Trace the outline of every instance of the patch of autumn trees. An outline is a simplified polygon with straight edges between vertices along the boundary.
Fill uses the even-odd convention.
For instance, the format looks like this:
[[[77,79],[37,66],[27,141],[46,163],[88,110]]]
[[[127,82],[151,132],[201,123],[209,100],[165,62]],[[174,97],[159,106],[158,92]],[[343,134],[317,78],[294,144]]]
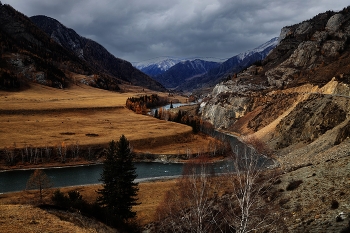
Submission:
[[[127,99],[126,103],[126,107],[131,110],[139,114],[147,114],[149,108],[154,108],[160,106],[166,105],[168,103],[168,99],[165,97],[161,97],[156,94],[151,94],[153,95],[147,95],[139,97],[132,97]]]
[[[191,126],[194,133],[203,132],[209,134],[211,134],[214,130],[213,126],[209,123],[204,121],[197,116],[191,115],[184,111],[179,110],[176,114],[174,111],[170,111],[163,108],[159,108],[154,111],[153,116],[156,118],[163,120],[171,121]],[[149,95],[138,97],[132,97],[127,99],[126,103],[126,107],[131,110],[137,113],[137,114],[141,114],[146,115],[149,111],[150,108],[154,108],[168,104],[168,99],[165,97],[161,97],[155,94]]]

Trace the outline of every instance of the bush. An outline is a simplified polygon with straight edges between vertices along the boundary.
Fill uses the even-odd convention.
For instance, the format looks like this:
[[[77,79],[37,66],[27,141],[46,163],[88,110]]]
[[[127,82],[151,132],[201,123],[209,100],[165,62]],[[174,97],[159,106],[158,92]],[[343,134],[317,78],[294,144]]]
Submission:
[[[339,202],[335,200],[332,200],[331,205],[331,209],[337,209],[339,206]]]
[[[294,180],[296,181],[291,181],[286,188],[287,191],[291,191],[296,189],[304,182],[301,180]]]
[[[70,201],[75,202],[79,200],[82,200],[82,195],[78,192],[80,191],[76,191],[72,190],[74,191],[69,191],[68,194]]]
[[[51,199],[52,199],[53,203],[58,206],[60,207],[67,208],[68,208],[70,203],[69,199],[65,196],[63,192],[61,192],[58,188],[54,193]]]

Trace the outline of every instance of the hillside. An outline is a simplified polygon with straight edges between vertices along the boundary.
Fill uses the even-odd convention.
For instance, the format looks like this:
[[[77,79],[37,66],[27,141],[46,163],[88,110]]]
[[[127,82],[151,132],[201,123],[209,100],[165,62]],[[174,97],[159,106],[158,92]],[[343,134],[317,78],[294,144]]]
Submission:
[[[64,43],[59,44],[38,27],[26,16],[12,8],[10,5],[0,4],[0,54],[1,58],[0,67],[0,88],[4,89],[23,88],[27,87],[32,82],[56,88],[64,88],[78,82],[71,77],[75,74],[86,75],[87,78],[83,80],[83,83],[96,87],[115,91],[119,89],[119,85],[125,82],[164,91],[164,87],[133,67],[130,63],[116,58],[106,51],[102,46],[91,40],[80,37],[71,29],[67,29],[68,40],[73,38],[74,41],[80,39],[84,46],[81,52],[85,52],[84,57],[80,56],[77,51],[68,46],[63,48]],[[62,29],[66,27],[61,25]]]
[[[79,35],[72,29],[66,27],[56,20],[46,16],[36,16],[30,17],[30,20],[36,24],[40,28],[51,38],[69,51],[73,51],[75,55],[86,62],[90,66],[101,73],[105,73],[111,76],[132,84],[155,90],[165,91],[164,87],[145,74],[134,68],[130,62],[117,58],[108,52],[103,46],[92,40],[83,37]]]
[[[250,67],[227,80],[216,85],[210,94],[206,96],[201,104],[200,112],[202,119],[210,121],[217,129],[243,137],[255,137],[267,144],[273,151],[277,162],[276,166],[283,171],[278,189],[279,194],[274,203],[278,203],[286,215],[285,220],[289,232],[349,232],[349,210],[348,201],[349,199],[350,117],[350,65],[350,6],[339,12],[330,11],[320,14],[309,20],[282,29],[278,44],[263,61]],[[295,181],[301,183],[300,187],[290,190],[285,187]]]
[[[0,88],[17,88],[24,85],[29,81],[35,82],[54,87],[66,87],[69,82],[68,78],[64,72],[66,71],[71,72],[91,74],[94,72],[87,64],[76,57],[70,52],[51,40],[46,34],[39,29],[25,16],[8,5],[0,5],[0,44],[1,48],[0,53],[1,57],[0,70]]]
[[[278,158],[283,166],[297,166],[310,163],[320,162],[337,157],[350,155],[347,149],[349,142],[349,117],[350,89],[349,85],[350,77],[350,48],[349,44],[350,32],[350,11],[349,7],[338,13],[329,11],[318,15],[311,19],[295,25],[282,28],[278,46],[262,61],[261,65],[254,65],[227,81],[217,85],[201,105],[201,113],[203,118],[212,122],[217,128],[245,135],[254,135],[262,139],[274,149]]]

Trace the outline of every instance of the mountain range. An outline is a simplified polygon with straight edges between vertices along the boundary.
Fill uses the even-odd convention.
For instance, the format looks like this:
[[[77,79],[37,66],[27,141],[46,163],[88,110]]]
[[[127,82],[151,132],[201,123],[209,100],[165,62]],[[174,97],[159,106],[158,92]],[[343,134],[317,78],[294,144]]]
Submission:
[[[204,88],[212,87],[218,83],[226,79],[227,77],[232,76],[237,73],[248,67],[254,63],[262,60],[275,48],[278,43],[278,37],[276,37],[263,44],[252,50],[236,55],[224,62],[218,66],[211,69],[203,75],[197,76],[187,80],[176,88],[179,90],[190,90]]]
[[[212,86],[223,80],[228,76],[239,72],[243,69],[246,68],[255,62],[263,60],[268,54],[278,43],[278,37],[276,37],[254,49],[241,53],[230,58],[223,62],[219,62],[204,60],[200,58],[194,59],[176,59],[168,57],[164,59],[160,58],[141,63],[135,63],[134,66],[152,77],[167,88],[172,89],[188,91],[199,88]]]
[[[200,76],[217,67],[220,66],[220,63],[197,59],[193,60],[182,61],[173,66],[166,71],[161,74],[152,77],[159,82],[167,88],[174,89],[183,84],[188,80],[197,76]]]
[[[28,81],[35,82],[50,86],[62,88],[75,82],[72,78],[72,74],[81,74],[86,76],[81,82],[100,88],[112,90],[119,90],[119,85],[123,83],[135,85],[164,92],[166,88],[191,91],[196,88],[211,86],[224,79],[224,76],[234,72],[237,72],[258,60],[263,59],[276,43],[275,38],[256,49],[235,56],[222,63],[197,59],[184,60],[169,57],[155,63],[151,61],[136,64],[137,69],[129,62],[114,56],[106,50],[103,46],[92,40],[79,35],[72,29],[68,28],[55,19],[41,15],[28,18],[8,5],[0,5],[1,37],[2,50],[6,55],[0,67],[6,75],[2,75],[2,87],[9,86],[17,86]]]
[[[158,57],[160,58],[151,59],[143,62],[139,62],[133,63],[134,67],[135,67],[143,72],[148,75],[152,77],[162,74],[173,66],[182,61],[183,59],[168,57]]]
[[[78,35],[74,30],[66,27],[56,20],[46,16],[34,16],[29,18],[54,40],[65,48],[74,52],[79,58],[84,60],[91,66],[100,72],[104,72],[114,77],[117,77],[132,84],[141,86],[156,90],[165,90],[162,86],[143,73],[134,68],[130,62],[115,57],[102,46],[96,42]]]

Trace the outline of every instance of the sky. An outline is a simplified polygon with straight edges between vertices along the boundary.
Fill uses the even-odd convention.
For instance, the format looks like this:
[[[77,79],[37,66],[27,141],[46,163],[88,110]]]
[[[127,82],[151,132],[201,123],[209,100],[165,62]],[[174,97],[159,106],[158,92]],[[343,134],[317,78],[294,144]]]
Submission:
[[[214,0],[73,0],[0,0],[4,4],[9,4],[17,10],[28,16],[41,15],[49,16],[59,21],[67,27],[72,29],[82,36],[92,39],[99,43],[115,56],[131,62],[142,62],[159,57],[166,56],[181,58],[199,57],[204,58],[227,59],[247,50],[253,49],[275,37],[278,37],[282,28],[310,19],[317,14],[328,10],[339,11],[348,5],[344,0]]]

